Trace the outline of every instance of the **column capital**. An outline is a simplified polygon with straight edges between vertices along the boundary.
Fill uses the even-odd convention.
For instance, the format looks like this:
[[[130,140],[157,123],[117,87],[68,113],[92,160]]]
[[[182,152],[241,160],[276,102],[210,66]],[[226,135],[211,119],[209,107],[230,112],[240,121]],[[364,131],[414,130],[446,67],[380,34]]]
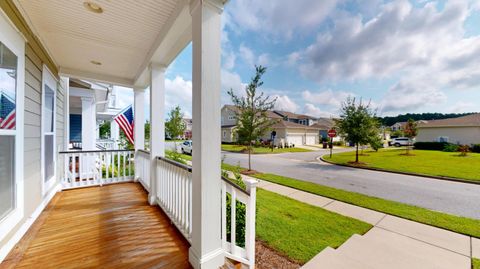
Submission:
[[[223,8],[225,4],[228,1],[224,0],[190,0],[189,6],[190,8],[190,14],[194,14],[193,13],[196,9],[202,5],[209,8],[213,10],[219,14],[223,14]]]
[[[150,70],[154,70],[153,69],[161,71],[165,71],[167,68],[168,67],[164,64],[156,62],[150,62],[149,67]]]
[[[85,103],[89,102],[93,103],[94,99],[95,98],[87,96],[84,96],[80,97],[80,98],[83,104],[83,102],[87,102]]]

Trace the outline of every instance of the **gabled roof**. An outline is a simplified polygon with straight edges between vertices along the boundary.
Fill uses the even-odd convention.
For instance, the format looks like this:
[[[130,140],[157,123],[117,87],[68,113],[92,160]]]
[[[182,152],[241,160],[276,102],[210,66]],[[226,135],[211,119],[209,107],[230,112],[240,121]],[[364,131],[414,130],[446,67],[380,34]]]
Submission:
[[[286,117],[290,119],[314,119],[316,118],[308,115],[300,114],[299,114],[291,112],[285,111],[274,110],[273,112],[281,116],[282,117]]]
[[[316,123],[310,126],[311,127],[322,130],[328,130],[333,127],[331,126],[326,125],[324,124]]]
[[[473,114],[456,118],[445,119],[437,120],[423,121],[418,123],[418,128],[442,127],[480,127],[480,113],[475,113],[477,114]]]
[[[301,124],[293,123],[295,122],[285,121],[281,120],[272,126],[272,128],[281,129],[285,128],[289,128],[308,129],[318,129],[316,130],[320,129],[313,126],[308,126]]]

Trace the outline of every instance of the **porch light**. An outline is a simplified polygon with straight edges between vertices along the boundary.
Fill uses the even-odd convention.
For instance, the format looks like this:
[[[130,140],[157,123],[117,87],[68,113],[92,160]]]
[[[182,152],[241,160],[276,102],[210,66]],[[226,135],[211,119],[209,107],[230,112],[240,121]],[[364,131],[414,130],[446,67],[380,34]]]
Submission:
[[[102,63],[94,60],[90,61],[92,64],[100,66],[101,64],[102,66]]]
[[[89,1],[85,1],[87,2],[84,2],[84,7],[88,10],[92,12],[100,14],[101,13],[103,13],[103,11],[102,7],[98,4]]]

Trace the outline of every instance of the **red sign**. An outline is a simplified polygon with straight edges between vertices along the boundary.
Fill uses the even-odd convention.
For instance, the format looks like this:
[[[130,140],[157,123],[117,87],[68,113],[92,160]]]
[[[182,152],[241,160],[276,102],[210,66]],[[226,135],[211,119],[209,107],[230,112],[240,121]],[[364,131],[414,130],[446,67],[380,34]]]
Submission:
[[[328,136],[331,138],[336,137],[337,133],[335,129],[330,129],[328,132]]]

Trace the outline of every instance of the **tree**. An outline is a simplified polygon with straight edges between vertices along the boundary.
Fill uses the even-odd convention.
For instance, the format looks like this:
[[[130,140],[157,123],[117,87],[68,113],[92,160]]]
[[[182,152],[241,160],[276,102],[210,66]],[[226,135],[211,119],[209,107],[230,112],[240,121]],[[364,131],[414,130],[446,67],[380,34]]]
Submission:
[[[417,136],[418,132],[417,124],[414,120],[410,118],[406,124],[405,128],[404,129],[404,133],[405,137],[409,138],[408,144],[406,148],[406,155],[409,155],[409,151],[411,146],[411,141]]]
[[[239,142],[247,145],[248,155],[248,169],[251,170],[251,153],[253,146],[253,142],[262,137],[276,122],[276,121],[267,117],[267,111],[273,109],[277,98],[270,98],[270,96],[264,96],[264,93],[257,94],[257,89],[263,85],[261,78],[266,71],[266,67],[260,66],[255,66],[256,73],[249,84],[245,88],[245,96],[239,96],[234,93],[233,89],[229,89],[228,93],[231,98],[232,102],[236,107],[235,116],[237,123],[237,127],[236,132]]]
[[[111,122],[109,121],[104,121],[100,126],[99,128],[100,136],[101,139],[106,139],[110,137],[110,128]]]
[[[348,97],[342,105],[340,119],[336,120],[336,127],[338,128],[339,134],[347,140],[355,144],[356,148],[356,157],[355,162],[359,163],[359,145],[366,145],[373,141],[373,137],[378,135],[378,121],[376,120],[375,113],[370,107],[370,103],[364,105],[361,99],[357,106],[356,98]]]
[[[184,134],[186,127],[185,123],[183,120],[183,114],[179,106],[174,107],[169,113],[169,118],[165,124],[165,129],[168,136],[173,139],[176,139]]]

